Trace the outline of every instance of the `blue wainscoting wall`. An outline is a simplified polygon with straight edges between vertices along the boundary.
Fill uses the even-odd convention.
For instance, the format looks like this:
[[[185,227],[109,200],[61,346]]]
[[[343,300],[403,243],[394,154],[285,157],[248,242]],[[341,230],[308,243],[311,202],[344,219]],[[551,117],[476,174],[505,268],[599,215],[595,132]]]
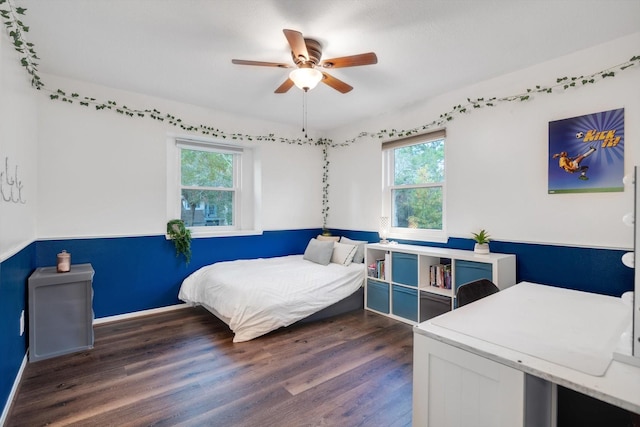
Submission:
[[[200,267],[219,261],[279,256],[303,253],[309,239],[320,233],[319,229],[267,231],[257,236],[194,239],[192,243],[193,258],[187,266],[182,257],[176,257],[173,243],[162,236],[58,240],[37,241],[0,264],[0,403],[5,406],[27,350],[28,344],[27,334],[19,337],[19,317],[21,310],[27,311],[27,279],[35,268],[55,265],[57,253],[64,249],[71,253],[72,264],[91,263],[95,271],[93,305],[96,319],[178,304],[177,294],[182,280]],[[622,265],[621,258],[625,251],[491,241],[492,252],[512,253],[517,255],[516,279],[615,296],[633,288],[633,270]],[[343,235],[355,240],[378,241],[378,233],[349,230],[332,230],[334,235]],[[472,250],[474,242],[470,239],[451,238],[447,244],[433,246]],[[401,243],[424,245],[424,242],[402,241]]]
[[[1,263],[0,264],[0,413],[5,405],[25,356],[28,345],[28,334],[26,328],[24,335],[20,336],[20,312],[25,309],[25,327],[28,327],[27,300],[27,291],[26,280],[32,271],[35,260],[35,252],[36,244],[32,243],[22,250]]]
[[[182,256],[176,257],[173,243],[163,236],[37,241],[36,266],[55,265],[57,253],[64,249],[71,254],[72,264],[91,263],[95,271],[93,283],[95,317],[100,318],[178,304],[177,294],[182,280],[200,267],[219,261],[298,254],[303,252],[310,238],[318,234],[318,229],[286,231],[266,231],[262,235],[237,237],[201,238],[192,240],[192,258],[188,266]]]

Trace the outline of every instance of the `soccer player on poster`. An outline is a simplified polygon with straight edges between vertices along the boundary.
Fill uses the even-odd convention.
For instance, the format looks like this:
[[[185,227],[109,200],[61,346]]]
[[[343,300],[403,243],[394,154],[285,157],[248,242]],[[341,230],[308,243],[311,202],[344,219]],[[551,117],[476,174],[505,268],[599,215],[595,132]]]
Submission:
[[[580,171],[579,179],[584,180],[590,179],[585,175],[589,167],[585,165],[586,166],[580,166],[581,162],[596,151],[596,148],[592,146],[586,152],[575,157],[569,157],[566,151],[560,152],[562,153],[557,153],[552,156],[553,159],[559,158],[559,167],[569,173],[574,173]]]

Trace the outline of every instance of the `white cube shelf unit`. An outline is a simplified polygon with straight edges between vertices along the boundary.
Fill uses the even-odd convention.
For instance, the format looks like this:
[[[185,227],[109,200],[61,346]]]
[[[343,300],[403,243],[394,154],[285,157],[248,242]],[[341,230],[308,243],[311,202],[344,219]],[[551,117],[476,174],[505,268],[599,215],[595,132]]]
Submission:
[[[365,260],[368,270],[368,275],[365,288],[365,308],[411,324],[416,324],[456,308],[455,296],[457,288],[465,283],[484,278],[489,279],[502,290],[515,284],[516,257],[512,254],[489,253],[485,255],[477,254],[472,251],[403,244],[384,244],[375,243],[366,245]]]

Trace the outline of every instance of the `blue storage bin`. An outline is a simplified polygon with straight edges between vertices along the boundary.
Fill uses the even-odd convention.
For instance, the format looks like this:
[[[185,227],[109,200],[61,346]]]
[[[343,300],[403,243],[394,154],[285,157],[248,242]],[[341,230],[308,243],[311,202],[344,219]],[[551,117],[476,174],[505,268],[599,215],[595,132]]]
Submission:
[[[418,321],[418,310],[417,289],[413,289],[395,285],[392,286],[392,314],[414,321]]]
[[[389,297],[389,284],[370,279],[367,279],[367,307],[380,312],[388,314],[390,310]]]
[[[456,288],[466,283],[481,279],[485,279],[492,280],[493,277],[492,272],[492,264],[471,261],[457,260],[455,262],[455,282]]]
[[[418,287],[418,259],[417,255],[404,253],[392,252],[392,274],[391,278],[392,282],[398,283]]]

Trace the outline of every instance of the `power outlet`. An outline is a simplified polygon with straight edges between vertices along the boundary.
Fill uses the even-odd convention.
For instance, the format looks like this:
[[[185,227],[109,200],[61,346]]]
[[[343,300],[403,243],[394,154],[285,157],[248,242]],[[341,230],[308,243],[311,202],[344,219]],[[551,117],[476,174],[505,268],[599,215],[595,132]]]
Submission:
[[[25,327],[25,321],[24,314],[24,310],[21,311],[20,320],[20,336],[24,335]]]

